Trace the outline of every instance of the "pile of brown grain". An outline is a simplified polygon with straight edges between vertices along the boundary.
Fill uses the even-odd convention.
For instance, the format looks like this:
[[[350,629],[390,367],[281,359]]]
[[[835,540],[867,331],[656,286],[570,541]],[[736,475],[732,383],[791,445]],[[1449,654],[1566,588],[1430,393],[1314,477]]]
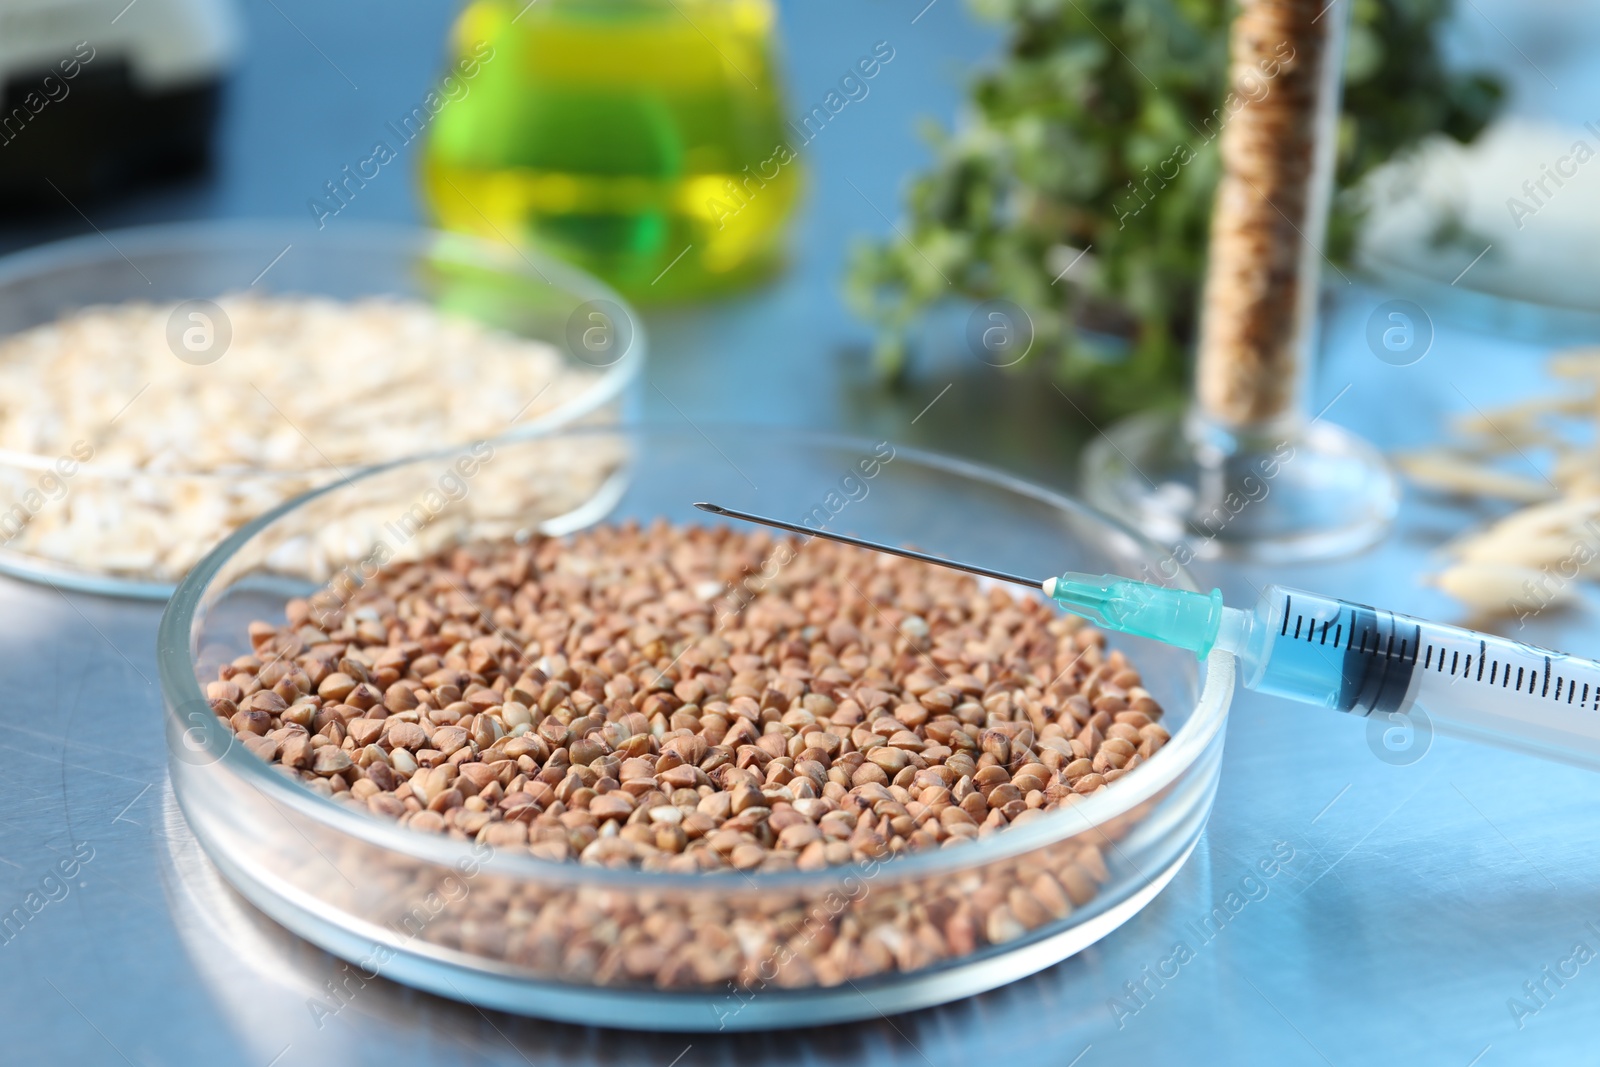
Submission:
[[[330,594],[289,603],[286,624],[252,623],[253,653],[222,667],[206,696],[247,747],[312,789],[413,827],[559,860],[670,871],[806,869],[960,844],[1077,801],[1136,768],[1167,741],[1158,707],[1120,651],[1105,652],[1103,634],[1045,604],[943,569],[823,542],[776,541],[767,533],[659,524],[597,527],[565,539],[477,545],[388,570],[341,605]],[[1042,917],[1094,891],[1090,882],[1041,904]]]

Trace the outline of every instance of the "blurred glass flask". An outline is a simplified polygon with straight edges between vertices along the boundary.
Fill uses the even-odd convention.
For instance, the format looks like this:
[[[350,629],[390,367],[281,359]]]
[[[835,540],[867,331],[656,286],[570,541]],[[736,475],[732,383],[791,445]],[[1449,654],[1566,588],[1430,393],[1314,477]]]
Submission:
[[[800,163],[784,135],[775,64],[773,4],[765,0],[476,0],[466,7],[453,29],[452,60],[476,55],[479,67],[464,96],[439,111],[424,155],[424,195],[437,220],[447,228],[537,245],[603,277],[636,300],[702,296],[733,289],[771,273],[782,257],[782,229],[798,197]]]

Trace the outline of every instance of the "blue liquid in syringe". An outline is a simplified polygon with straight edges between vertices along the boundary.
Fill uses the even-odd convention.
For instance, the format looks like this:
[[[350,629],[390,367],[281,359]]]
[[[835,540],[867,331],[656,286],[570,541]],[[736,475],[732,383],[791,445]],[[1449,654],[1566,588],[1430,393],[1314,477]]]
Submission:
[[[1242,683],[1252,689],[1359,715],[1402,715],[1416,706],[1446,731],[1563,758],[1600,760],[1600,664],[1504,639],[1274,585],[1263,595],[1235,652],[1239,657]]]
[[[1195,593],[1121,578],[1070,573],[1043,583],[1045,592],[1067,608],[1115,630],[1152,638],[1207,656],[1216,647],[1238,659],[1240,679],[1246,688],[1361,716],[1402,717],[1417,708],[1441,731],[1559,759],[1600,764],[1600,663],[1522,644],[1507,639],[1278,586],[1269,587],[1252,611],[1223,606],[1221,592]]]

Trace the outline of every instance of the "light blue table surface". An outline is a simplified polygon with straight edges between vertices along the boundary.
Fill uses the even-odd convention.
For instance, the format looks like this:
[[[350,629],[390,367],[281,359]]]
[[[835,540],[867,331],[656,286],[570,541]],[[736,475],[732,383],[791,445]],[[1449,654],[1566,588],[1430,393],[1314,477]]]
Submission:
[[[154,677],[155,608],[0,579],[0,912],[23,899],[75,842],[93,851],[69,889],[0,949],[0,1063],[319,1064],[901,1064],[1479,1064],[1592,1062],[1600,1058],[1600,962],[1570,963],[1579,944],[1600,954],[1600,775],[1437,738],[1423,759],[1398,767],[1375,757],[1362,721],[1241,695],[1230,719],[1224,775],[1206,837],[1170,887],[1129,924],[1072,960],[984,996],[891,1019],[780,1035],[650,1037],[492,1015],[378,982],[320,1028],[306,1005],[335,964],[248,909],[218,883],[171,808]],[[896,60],[808,151],[810,187],[790,271],[778,284],[725,303],[649,314],[653,351],[642,399],[650,418],[751,421],[841,429],[982,459],[1057,486],[1071,482],[1073,442],[1093,432],[1067,404],[1030,396],[995,370],[959,356],[920,362],[901,392],[876,385],[861,356],[865,333],[844,311],[837,281],[849,234],[887,233],[904,177],[926,158],[911,129],[917,115],[954,116],[960,78],[996,41],[955,1],[804,0],[783,8],[792,104],[809,106],[874,41],[891,41]],[[212,179],[89,213],[99,228],[194,216],[280,216],[304,222],[308,252],[316,240],[305,200],[426,90],[449,14],[441,5],[244,0],[251,45],[230,98],[218,172]],[[1377,361],[1362,340],[1366,318],[1390,293],[1333,278],[1316,406],[1338,399],[1327,416],[1390,448],[1435,440],[1448,416],[1543,389],[1539,346],[1472,334],[1440,320],[1430,355],[1406,369]],[[1600,115],[1592,22],[1566,24],[1568,4],[1464,4],[1460,46],[1500,55],[1516,87],[1515,109],[1574,123]],[[1425,616],[1453,618],[1453,604],[1416,580],[1441,542],[1475,521],[1473,512],[1409,495],[1394,535],[1362,557],[1278,572],[1219,566],[1202,573],[1236,599],[1273,579]],[[1273,850],[1293,858],[1222,930],[1203,943],[1192,927]],[[356,219],[416,218],[411,175],[392,167],[349,210]],[[1536,620],[1523,636],[1577,652],[1600,652],[1593,606]],[[1184,939],[1195,958],[1138,1001],[1126,993]],[[87,228],[70,216],[0,233],[6,248]]]

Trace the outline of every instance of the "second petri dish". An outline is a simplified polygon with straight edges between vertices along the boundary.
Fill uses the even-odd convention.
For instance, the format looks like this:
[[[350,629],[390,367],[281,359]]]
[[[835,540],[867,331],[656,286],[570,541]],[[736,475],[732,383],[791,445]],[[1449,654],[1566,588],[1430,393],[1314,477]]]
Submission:
[[[1172,740],[1136,771],[1079,802],[965,845],[810,871],[670,873],[547,861],[524,851],[421,833],[312,792],[247,751],[207,705],[201,684],[251,647],[245,627],[254,619],[281,618],[286,601],[318,587],[272,561],[335,513],[403,513],[455,458],[437,454],[374,470],[281,507],[233,535],[185,579],[163,619],[159,652],[175,795],[198,840],[231,884],[256,906],[296,933],[353,963],[450,998],[543,1017],[657,1030],[763,1029],[862,1018],[946,1002],[1012,981],[1062,960],[1108,934],[1151,900],[1181,867],[1203,830],[1217,782],[1233,673],[1225,654],[1199,665],[1186,653],[1138,640],[1121,641],[1164,709]],[[490,468],[537,488],[509,515],[487,494],[467,493],[448,527],[459,541],[558,533],[603,520],[697,522],[694,499],[795,517],[849,498],[833,525],[866,536],[1013,569],[1136,573],[1163,558],[1156,546],[1067,498],[974,465],[893,447],[863,494],[839,495],[841,479],[887,444],[781,431],[706,427],[707,437],[691,430],[581,430],[495,444]],[[818,938],[894,937],[912,919],[1073,866],[1094,871],[1095,886],[1069,913],[927,958],[890,956],[833,985],[779,980],[785,954],[810,951]],[[627,930],[669,931],[678,926],[731,930],[740,948],[734,973],[641,977],[596,964],[596,955],[620,944]],[[536,948],[532,922],[542,912],[582,924],[564,941]],[[351,567],[373,558],[370,546],[351,544]]]

